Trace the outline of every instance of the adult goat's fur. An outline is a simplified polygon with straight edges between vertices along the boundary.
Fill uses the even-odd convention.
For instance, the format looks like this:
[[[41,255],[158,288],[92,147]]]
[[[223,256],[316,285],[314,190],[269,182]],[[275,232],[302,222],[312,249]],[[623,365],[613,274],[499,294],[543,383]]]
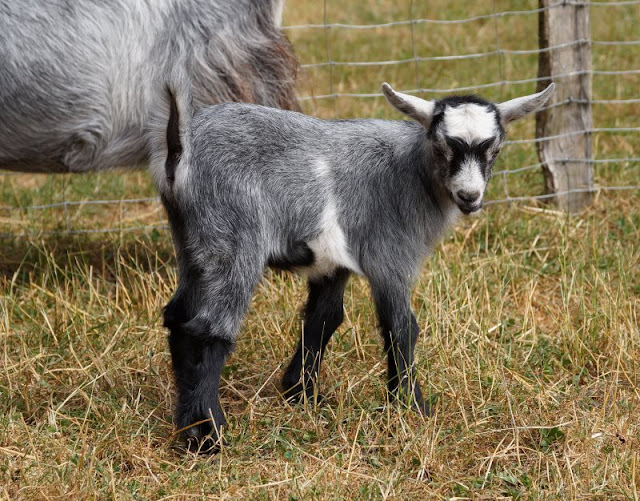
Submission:
[[[283,0],[108,0],[0,0],[0,169],[33,172],[81,172],[112,167],[142,165],[148,161],[144,133],[149,111],[164,92],[163,82],[171,68],[183,67],[193,82],[195,107],[230,101],[242,101],[289,109],[297,109],[294,86],[297,64],[291,48],[280,29]]]
[[[410,306],[410,287],[424,257],[460,215],[478,211],[508,123],[542,106],[553,92],[553,85],[541,93],[495,105],[472,95],[428,101],[396,92],[384,83],[383,90],[391,104],[416,121],[352,120],[328,122],[293,112],[245,104],[223,104],[191,112],[187,79],[174,77],[158,126],[150,137],[154,154],[151,166],[169,217],[179,262],[179,288],[165,309],[165,324],[170,330],[170,344],[178,391],[176,423],[193,443],[215,449],[219,427],[225,423],[218,399],[219,379],[225,357],[233,346],[253,291],[266,266],[295,270],[309,275],[309,298],[304,314],[304,335],[283,377],[283,391],[289,398],[314,398],[320,361],[330,337],[343,320],[342,295],[351,272],[368,277],[380,321],[388,363],[388,391],[424,413],[430,412],[415,376],[414,348],[419,330]]]

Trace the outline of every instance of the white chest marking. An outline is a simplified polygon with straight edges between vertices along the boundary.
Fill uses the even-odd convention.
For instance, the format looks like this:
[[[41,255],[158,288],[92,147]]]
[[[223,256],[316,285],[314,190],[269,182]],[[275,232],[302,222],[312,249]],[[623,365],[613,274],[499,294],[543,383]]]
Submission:
[[[362,274],[360,267],[350,253],[345,236],[337,220],[337,213],[335,204],[331,198],[328,202],[322,217],[322,232],[313,240],[308,243],[309,248],[314,252],[314,263],[303,271],[310,276],[322,276],[329,275],[336,269],[340,267],[346,268],[357,273]]]
[[[312,277],[318,277],[332,274],[339,267],[346,268],[356,273],[363,274],[357,262],[350,253],[346,238],[339,224],[335,200],[333,196],[330,175],[330,167],[325,160],[319,160],[316,165],[316,172],[319,178],[325,181],[325,188],[328,194],[327,202],[324,208],[320,225],[321,231],[317,237],[307,243],[314,255],[314,261],[311,266],[302,268],[300,271]]]

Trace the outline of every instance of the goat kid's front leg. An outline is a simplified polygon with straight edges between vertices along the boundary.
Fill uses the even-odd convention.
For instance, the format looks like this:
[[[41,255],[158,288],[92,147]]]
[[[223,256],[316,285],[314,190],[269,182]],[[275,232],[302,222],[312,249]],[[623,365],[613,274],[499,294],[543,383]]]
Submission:
[[[321,362],[327,345],[330,339],[343,320],[343,295],[350,273],[344,269],[338,269],[333,276],[309,280],[309,294],[304,313],[303,332],[296,351],[291,360],[284,374],[282,384],[285,397],[290,400],[295,401],[305,398],[310,402],[322,400],[318,391],[317,380]]]
[[[430,415],[429,404],[424,400],[421,389],[416,376],[414,353],[415,346],[419,332],[417,322],[410,306],[408,284],[392,286],[387,283],[372,282],[372,291],[380,323],[388,365],[388,389],[391,396],[399,401],[403,402],[425,415]]]

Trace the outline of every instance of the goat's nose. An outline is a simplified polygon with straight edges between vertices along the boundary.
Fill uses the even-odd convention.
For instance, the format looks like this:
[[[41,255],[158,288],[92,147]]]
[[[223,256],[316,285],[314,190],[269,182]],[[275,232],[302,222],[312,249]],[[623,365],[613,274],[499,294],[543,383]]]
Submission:
[[[458,192],[457,190],[457,195],[462,201],[467,202],[473,202],[477,200],[481,195],[479,191],[473,191],[459,190]]]

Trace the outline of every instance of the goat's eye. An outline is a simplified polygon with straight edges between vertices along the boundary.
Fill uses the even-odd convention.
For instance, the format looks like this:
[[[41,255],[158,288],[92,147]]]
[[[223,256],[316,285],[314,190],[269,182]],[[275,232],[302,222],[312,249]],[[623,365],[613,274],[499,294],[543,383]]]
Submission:
[[[493,146],[494,142],[494,138],[490,138],[488,139],[483,141],[477,145],[478,150],[484,152],[488,151],[491,146]]]
[[[454,151],[462,151],[466,148],[466,143],[464,141],[457,138],[448,138],[447,141],[447,146]]]

